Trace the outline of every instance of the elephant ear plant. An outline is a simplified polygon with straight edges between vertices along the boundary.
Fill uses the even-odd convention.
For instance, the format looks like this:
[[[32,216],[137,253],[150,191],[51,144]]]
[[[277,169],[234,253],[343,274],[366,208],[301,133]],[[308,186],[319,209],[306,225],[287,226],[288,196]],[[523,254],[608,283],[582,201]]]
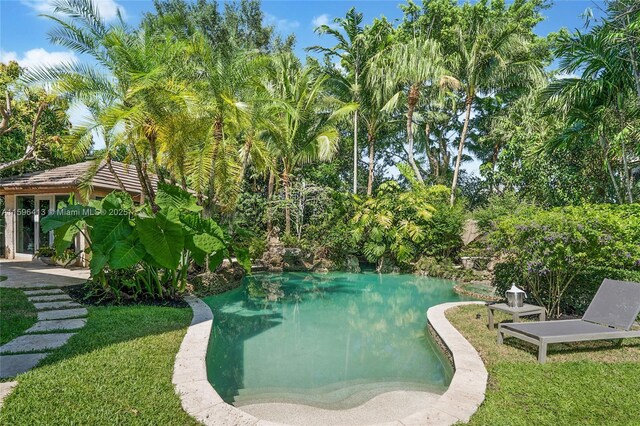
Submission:
[[[73,204],[65,205],[43,219],[41,225],[44,232],[54,230],[56,251],[61,252],[68,248],[76,235],[80,233],[84,235],[88,246],[85,252],[90,260],[91,281],[100,295],[117,299],[146,297],[160,299],[173,297],[186,289],[187,273],[192,262],[215,271],[224,259],[234,254],[245,269],[250,270],[250,261],[245,250],[233,248],[227,236],[214,220],[200,216],[202,208],[197,205],[195,197],[178,187],[160,184],[155,202],[159,209],[153,209],[148,205],[136,206],[128,193],[112,192],[103,199],[91,201],[88,205]]]

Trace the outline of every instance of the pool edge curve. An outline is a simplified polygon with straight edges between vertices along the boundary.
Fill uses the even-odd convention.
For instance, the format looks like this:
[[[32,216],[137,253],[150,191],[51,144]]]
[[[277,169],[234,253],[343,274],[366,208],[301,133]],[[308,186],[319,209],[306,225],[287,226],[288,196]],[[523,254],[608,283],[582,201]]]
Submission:
[[[193,311],[193,318],[176,356],[172,381],[183,408],[187,413],[205,425],[246,425],[272,426],[284,424],[259,419],[223,401],[208,380],[205,361],[213,320],[213,314],[209,306],[197,297],[189,296],[184,298]],[[458,306],[474,304],[484,304],[484,302],[453,302],[436,305],[428,309],[427,316],[428,322],[452,356],[455,370],[449,388],[432,406],[396,421],[396,425],[449,425],[459,422],[467,422],[484,400],[488,375],[485,366],[476,350],[451,324],[445,316],[446,310]]]

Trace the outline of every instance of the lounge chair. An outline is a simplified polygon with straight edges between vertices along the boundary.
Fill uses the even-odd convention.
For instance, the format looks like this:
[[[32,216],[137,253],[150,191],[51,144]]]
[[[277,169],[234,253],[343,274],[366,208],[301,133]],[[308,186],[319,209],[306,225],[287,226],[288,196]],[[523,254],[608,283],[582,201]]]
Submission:
[[[640,330],[630,330],[640,312],[640,283],[620,281],[605,279],[598,290],[582,319],[533,322],[527,323],[503,323],[499,325],[497,342],[502,345],[504,336],[511,336],[539,346],[538,361],[542,363],[546,362],[547,348],[548,344],[558,343],[603,340],[620,340],[624,338],[640,337]]]

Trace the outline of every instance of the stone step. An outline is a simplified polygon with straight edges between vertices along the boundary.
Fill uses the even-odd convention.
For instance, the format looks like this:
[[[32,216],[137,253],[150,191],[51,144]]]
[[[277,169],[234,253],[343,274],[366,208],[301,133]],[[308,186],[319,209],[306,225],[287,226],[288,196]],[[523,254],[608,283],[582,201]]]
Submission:
[[[79,308],[75,309],[53,310],[38,312],[37,317],[38,321],[51,320],[65,319],[81,317],[87,316],[88,312],[86,308]]]
[[[0,354],[10,353],[31,352],[39,352],[58,348],[64,345],[75,333],[54,333],[50,334],[24,335],[12,340],[4,345],[0,346]]]
[[[12,288],[16,288],[24,290],[47,289],[55,289],[56,287],[57,286],[47,283],[16,283],[12,282],[8,287]]]
[[[18,382],[16,381],[11,381],[9,382],[1,382],[0,385],[0,408],[2,408],[3,402],[4,400],[12,391],[18,384]]]
[[[60,330],[76,330],[82,328],[86,325],[86,319],[61,319],[59,320],[52,320],[40,321],[30,328],[25,332],[26,334]]]
[[[36,290],[25,290],[24,293],[28,296],[46,295],[65,294],[62,290],[57,288],[52,288],[54,289]]]
[[[73,300],[69,295],[62,293],[64,294],[46,295],[40,295],[36,296],[28,297],[28,300],[33,303],[38,302],[64,301],[68,301]]]
[[[40,311],[45,310],[61,309],[72,308],[78,308],[83,306],[77,302],[69,301],[60,301],[58,302],[52,302],[34,303],[35,308]]]
[[[0,378],[4,379],[12,377],[30,370],[34,367],[44,358],[50,353],[44,353],[9,355],[0,355]]]

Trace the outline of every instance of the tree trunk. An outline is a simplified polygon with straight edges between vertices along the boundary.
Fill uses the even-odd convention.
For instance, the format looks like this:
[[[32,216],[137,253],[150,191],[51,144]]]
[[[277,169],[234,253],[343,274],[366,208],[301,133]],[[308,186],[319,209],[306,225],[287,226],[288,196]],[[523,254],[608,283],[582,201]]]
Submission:
[[[617,182],[616,181],[615,176],[608,157],[608,150],[609,152],[608,144],[602,134],[600,134],[599,137],[600,144],[602,148],[603,152],[604,159],[615,193],[616,197],[616,201],[621,204],[622,200]]]
[[[375,138],[373,134],[369,132],[368,134],[369,152],[368,178],[367,189],[367,196],[371,196],[372,194],[373,181],[374,177],[375,153],[374,148],[375,142]]]
[[[357,195],[357,185],[358,163],[358,110],[356,109],[354,113],[354,119],[353,142],[353,193]],[[357,101],[358,79],[359,76],[357,67],[356,65],[355,77],[355,81],[356,93],[353,99]]]
[[[130,142],[129,149],[133,156],[134,160],[134,164],[138,178],[141,190],[140,201],[141,204],[147,200],[151,200],[148,188],[144,175],[142,171],[142,167],[140,157],[134,144]]]
[[[628,202],[633,203],[632,183],[631,185],[632,177],[629,168],[626,155],[626,146],[624,142],[624,138],[621,138],[621,145],[623,165],[624,180],[627,193]]]
[[[241,170],[238,176],[237,182],[240,186],[244,178],[248,164],[251,149],[253,140],[251,136],[248,136],[244,146],[244,152],[245,150],[244,156],[242,160]]]
[[[10,126],[10,117],[12,114],[11,97],[8,91],[5,91],[5,104],[0,106],[0,114],[2,118],[0,122],[0,136],[13,130],[13,126]]]
[[[271,235],[273,229],[272,220],[273,208],[271,203],[273,195],[275,183],[275,173],[270,169],[267,191],[267,231],[268,235]]]
[[[458,153],[454,170],[454,173],[451,190],[450,204],[453,206],[455,199],[455,193],[457,186],[457,181],[458,181],[461,159],[463,153],[464,145],[467,134],[470,117],[471,110],[473,99],[473,95],[471,94],[466,97],[465,103],[466,110],[465,114],[465,118],[459,144]]]
[[[423,183],[423,179],[414,159],[413,150],[414,152],[413,146],[414,142],[413,135],[413,124],[412,122],[414,110],[419,98],[419,87],[415,84],[410,87],[408,101],[407,121],[406,125],[408,146],[408,161],[414,172],[418,181]]]
[[[128,192],[127,191],[123,183],[115,171],[112,164],[111,157],[108,153],[105,160],[107,167],[114,177],[116,184],[117,184],[121,191],[126,192]]]
[[[357,184],[358,162],[358,109],[354,113],[354,125],[353,148],[353,193],[356,194],[357,192]]]
[[[166,183],[163,171],[160,166],[158,162],[157,141],[157,136],[154,130],[149,130],[147,133],[147,139],[149,143],[149,150],[153,166],[155,170],[157,176],[160,183]]]
[[[430,141],[430,126],[427,122],[425,125],[425,143],[426,147],[425,151],[429,162],[431,176],[434,178],[434,181],[437,181],[438,171],[438,157],[431,148]]]
[[[290,202],[290,187],[289,176],[286,167],[283,170],[281,177],[285,195],[285,235],[289,236],[291,233],[291,214],[289,202]]]
[[[0,172],[22,164],[27,161],[33,160],[37,160],[36,146],[37,144],[37,129],[40,123],[41,118],[44,111],[49,104],[45,102],[41,102],[38,107],[37,111],[32,124],[31,135],[26,147],[24,155],[18,159],[0,164]],[[7,108],[10,108],[10,99],[7,93]],[[4,134],[11,130],[9,127],[9,130],[4,129]],[[4,120],[4,113],[3,115],[3,122]]]

